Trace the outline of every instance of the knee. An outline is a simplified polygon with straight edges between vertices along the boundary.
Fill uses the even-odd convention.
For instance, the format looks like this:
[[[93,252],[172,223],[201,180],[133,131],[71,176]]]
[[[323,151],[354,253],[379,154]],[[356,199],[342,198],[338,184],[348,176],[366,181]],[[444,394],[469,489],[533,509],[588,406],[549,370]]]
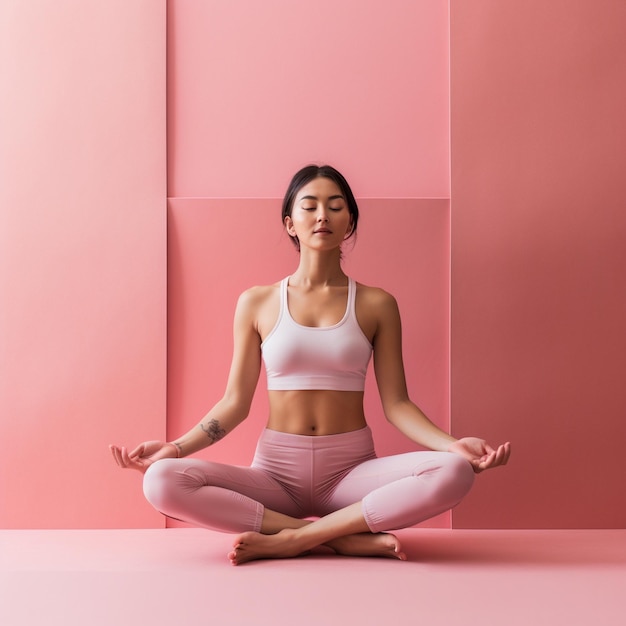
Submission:
[[[167,503],[171,497],[175,483],[176,460],[172,459],[162,459],[152,464],[144,474],[143,483],[143,492],[145,497],[151,505],[160,511],[164,511],[167,507]]]
[[[461,501],[469,492],[474,482],[475,474],[472,465],[464,458],[454,453],[446,453],[445,461],[443,465],[443,474],[445,478],[444,482],[446,490],[449,494],[450,498],[455,504]]]

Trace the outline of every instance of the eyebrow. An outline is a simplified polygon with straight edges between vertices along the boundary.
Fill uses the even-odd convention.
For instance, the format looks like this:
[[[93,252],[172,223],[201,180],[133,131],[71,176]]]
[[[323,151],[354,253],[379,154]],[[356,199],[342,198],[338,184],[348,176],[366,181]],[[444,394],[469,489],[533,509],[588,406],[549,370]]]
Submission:
[[[312,195],[308,195],[301,198],[300,197],[300,201],[307,200],[318,200],[318,197]],[[332,200],[339,199],[345,200],[344,196],[342,195],[334,195],[328,197],[328,200]]]

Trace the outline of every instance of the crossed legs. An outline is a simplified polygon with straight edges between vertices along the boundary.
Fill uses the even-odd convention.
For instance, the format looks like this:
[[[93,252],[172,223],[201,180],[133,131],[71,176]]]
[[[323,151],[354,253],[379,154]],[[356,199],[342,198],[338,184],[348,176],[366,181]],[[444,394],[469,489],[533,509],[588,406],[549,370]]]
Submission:
[[[360,501],[313,521],[292,518],[266,509],[262,532],[245,532],[238,536],[228,557],[233,565],[238,565],[251,560],[267,558],[287,558],[301,555],[318,546],[325,545],[332,549],[338,554],[349,556],[374,556],[391,557],[406,561],[406,556],[401,550],[400,541],[391,533],[371,533],[363,515]]]
[[[474,475],[471,466],[459,456],[451,453],[419,452],[366,460],[336,482],[330,496],[318,506],[320,518],[314,522],[301,518],[306,515],[288,488],[266,472],[257,468],[234,467],[195,459],[170,459],[157,462],[145,474],[144,491],[148,500],[163,514],[209,528],[238,533],[229,558],[234,565],[261,558],[286,558],[300,555],[319,545],[326,545],[339,554],[349,555],[394,557],[402,560],[406,558],[396,537],[383,531],[410,526],[455,506],[470,489]]]

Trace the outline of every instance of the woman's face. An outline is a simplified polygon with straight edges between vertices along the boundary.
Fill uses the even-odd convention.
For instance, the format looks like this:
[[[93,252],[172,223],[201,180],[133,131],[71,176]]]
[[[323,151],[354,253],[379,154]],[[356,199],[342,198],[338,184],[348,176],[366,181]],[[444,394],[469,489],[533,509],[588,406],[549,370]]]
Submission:
[[[330,179],[323,177],[318,177],[302,187],[297,193],[292,207],[291,216],[287,216],[284,220],[287,231],[290,235],[298,238],[301,248],[306,247],[323,250],[340,247],[345,238],[352,232],[352,221],[346,200],[339,187]]]

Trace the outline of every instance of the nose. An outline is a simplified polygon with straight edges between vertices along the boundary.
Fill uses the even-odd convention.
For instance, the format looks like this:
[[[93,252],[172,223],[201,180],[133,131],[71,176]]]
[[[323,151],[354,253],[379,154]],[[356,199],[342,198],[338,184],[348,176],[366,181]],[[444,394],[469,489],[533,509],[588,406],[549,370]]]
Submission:
[[[317,219],[318,222],[328,222],[329,220],[327,213],[327,211],[325,208],[321,208],[318,212]]]

